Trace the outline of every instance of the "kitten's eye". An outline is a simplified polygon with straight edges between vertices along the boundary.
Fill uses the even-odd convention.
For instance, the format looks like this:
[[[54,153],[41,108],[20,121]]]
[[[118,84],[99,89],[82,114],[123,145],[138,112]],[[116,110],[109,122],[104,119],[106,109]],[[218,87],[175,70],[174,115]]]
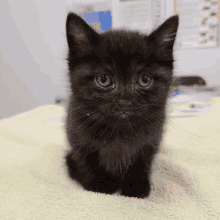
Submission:
[[[96,78],[96,82],[102,87],[109,87],[112,83],[111,77],[109,77],[109,76],[105,74],[100,74],[102,75],[98,75]]]
[[[143,76],[139,77],[137,82],[139,86],[143,87],[147,87],[151,85],[153,80],[151,76],[149,75],[141,75]]]

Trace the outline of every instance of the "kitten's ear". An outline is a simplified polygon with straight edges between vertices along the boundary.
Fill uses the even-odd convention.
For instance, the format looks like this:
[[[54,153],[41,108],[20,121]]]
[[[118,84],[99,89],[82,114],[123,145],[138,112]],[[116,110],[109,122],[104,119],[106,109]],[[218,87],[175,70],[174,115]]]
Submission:
[[[178,27],[179,23],[179,17],[180,16],[176,15],[174,16],[173,16],[168,19],[155,30],[147,37],[149,44],[153,46],[152,50],[153,48],[154,53],[158,59],[164,60],[167,61],[172,61],[173,59],[173,48],[176,37]]]
[[[93,46],[97,46],[100,38],[99,34],[94,31],[82,18],[75,14],[71,12],[70,12],[67,17],[66,26],[66,32],[68,45],[70,52],[74,52],[75,57],[77,55],[82,56],[92,51]]]

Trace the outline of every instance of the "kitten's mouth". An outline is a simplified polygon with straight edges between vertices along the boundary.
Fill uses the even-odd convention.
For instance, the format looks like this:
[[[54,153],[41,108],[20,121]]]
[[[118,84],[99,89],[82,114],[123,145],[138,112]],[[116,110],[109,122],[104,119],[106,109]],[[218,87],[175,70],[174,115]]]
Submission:
[[[130,114],[131,113],[126,112],[123,112],[116,114],[118,117],[123,119],[128,117]]]
[[[121,113],[119,116],[119,117],[124,119],[125,118],[130,114],[127,113]]]
[[[115,109],[117,111],[114,112],[115,116],[116,116],[121,119],[125,119],[126,118],[133,113],[132,112],[130,109],[131,108],[126,108],[128,109],[122,109],[124,110],[118,109],[117,110]]]

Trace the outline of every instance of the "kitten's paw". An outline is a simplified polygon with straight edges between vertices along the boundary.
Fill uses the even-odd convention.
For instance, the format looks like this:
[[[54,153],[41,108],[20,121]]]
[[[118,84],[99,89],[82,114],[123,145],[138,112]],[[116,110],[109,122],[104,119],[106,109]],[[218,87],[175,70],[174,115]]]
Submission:
[[[89,191],[98,192],[108,194],[112,194],[116,192],[119,189],[120,185],[120,181],[117,179],[111,176],[105,175],[106,174],[102,175],[96,175],[92,180],[92,181],[83,186],[84,188],[85,189]]]
[[[130,197],[145,198],[149,196],[150,192],[150,185],[149,181],[145,179],[146,180],[142,180],[142,182],[132,181],[128,181],[127,183],[123,183],[121,189],[121,195]]]

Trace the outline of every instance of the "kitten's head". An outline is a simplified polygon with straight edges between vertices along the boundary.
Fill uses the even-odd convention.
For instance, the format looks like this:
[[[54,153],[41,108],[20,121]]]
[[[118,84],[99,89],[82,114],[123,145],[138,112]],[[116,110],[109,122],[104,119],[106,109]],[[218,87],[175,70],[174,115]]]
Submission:
[[[146,127],[148,132],[160,132],[164,123],[165,117],[165,107],[171,82],[173,70],[173,46],[175,41],[178,25],[178,16],[174,16],[170,18],[148,36],[140,33],[123,30],[108,30],[101,34],[95,31],[81,18],[75,14],[69,13],[66,24],[67,41],[69,49],[68,58],[70,87],[72,93],[69,110],[69,120],[74,118],[75,126],[85,123],[83,127],[88,130],[93,130],[92,135],[99,137],[110,137],[110,134],[116,127],[118,132],[122,134],[133,135],[140,129],[144,128],[146,134]]]

